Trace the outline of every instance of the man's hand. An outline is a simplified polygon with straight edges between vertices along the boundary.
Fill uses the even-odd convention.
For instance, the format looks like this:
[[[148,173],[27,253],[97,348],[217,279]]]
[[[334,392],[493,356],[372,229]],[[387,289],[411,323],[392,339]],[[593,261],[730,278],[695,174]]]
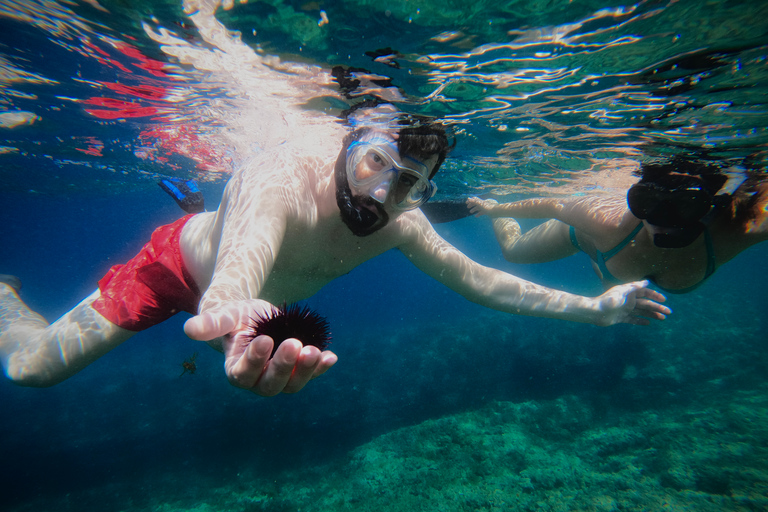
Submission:
[[[309,345],[304,347],[298,339],[288,339],[282,342],[272,358],[269,358],[273,347],[273,340],[268,336],[259,336],[249,342],[250,335],[242,330],[233,336],[225,335],[223,343],[225,355],[225,370],[230,383],[235,386],[253,391],[262,396],[273,396],[279,393],[295,393],[302,389],[308,381],[324,373],[337,362],[337,356],[329,351],[321,351],[316,347]]]
[[[600,314],[595,324],[603,326],[613,325],[619,323],[627,323],[639,325],[649,325],[650,319],[663,320],[672,312],[669,308],[659,303],[666,301],[665,296],[653,290],[647,288],[649,282],[645,280],[616,286],[610,289],[596,299],[599,303]]]
[[[252,340],[248,325],[251,318],[266,314],[273,307],[268,302],[256,299],[227,303],[218,310],[205,312],[188,320],[184,327],[185,333],[192,339],[208,341],[223,337],[217,348],[225,353],[225,370],[230,383],[238,387],[250,390],[262,396],[272,396],[281,392],[294,393],[302,389],[308,381],[323,374],[337,362],[337,356],[329,351],[320,351],[317,347],[309,346],[303,347],[300,340],[292,339],[285,340],[278,348],[274,356],[270,359],[274,343],[269,336],[259,336]]]

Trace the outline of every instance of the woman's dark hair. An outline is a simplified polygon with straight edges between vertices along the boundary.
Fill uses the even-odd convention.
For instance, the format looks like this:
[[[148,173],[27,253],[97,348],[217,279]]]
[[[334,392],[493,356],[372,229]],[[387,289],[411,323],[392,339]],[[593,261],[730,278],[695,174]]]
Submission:
[[[644,162],[639,170],[634,173],[641,177],[641,182],[649,183],[653,183],[661,180],[668,181],[667,177],[679,174],[698,177],[704,183],[710,193],[714,196],[723,186],[728,181],[728,177],[724,172],[722,166],[709,162],[687,158],[677,155],[671,159],[659,160],[651,162]]]

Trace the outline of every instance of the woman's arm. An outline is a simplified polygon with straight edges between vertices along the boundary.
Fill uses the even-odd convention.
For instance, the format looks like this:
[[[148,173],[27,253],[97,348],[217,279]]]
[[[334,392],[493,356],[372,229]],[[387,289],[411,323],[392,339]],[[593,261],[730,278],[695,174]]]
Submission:
[[[620,223],[627,210],[626,200],[622,197],[583,197],[547,198],[534,198],[515,202],[500,204],[493,200],[482,200],[478,198],[468,198],[467,204],[473,214],[480,215],[487,215],[494,218],[502,217],[544,219],[555,219],[588,233],[593,236],[599,236],[604,230],[617,227]]]
[[[479,215],[486,215],[492,218],[506,217],[521,218],[534,218],[542,219],[557,218],[560,211],[569,203],[574,202],[574,198],[535,198],[507,203],[499,203],[495,200],[491,199],[484,200],[476,197],[472,197],[467,200],[467,204],[472,214]]]

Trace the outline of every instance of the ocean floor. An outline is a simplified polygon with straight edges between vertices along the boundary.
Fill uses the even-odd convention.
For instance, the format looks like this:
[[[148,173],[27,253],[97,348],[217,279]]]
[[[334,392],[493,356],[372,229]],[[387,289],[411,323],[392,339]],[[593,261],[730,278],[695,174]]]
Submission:
[[[614,330],[599,340],[578,326],[560,324],[555,335],[524,338],[519,331],[513,351],[519,363],[502,374],[490,369],[487,377],[470,365],[458,376],[457,361],[447,374],[466,379],[450,388],[441,380],[436,388],[445,390],[447,413],[429,414],[409,424],[380,432],[343,450],[325,450],[332,454],[319,463],[285,465],[273,471],[246,451],[239,460],[228,454],[205,474],[196,466],[179,466],[93,486],[86,485],[65,495],[39,496],[13,508],[13,512],[116,510],[172,512],[190,511],[644,511],[655,510],[738,511],[768,510],[768,382],[765,378],[766,352],[759,315],[751,323],[723,322],[716,328],[689,310],[685,320],[670,320],[668,326],[641,342],[628,337],[636,330]],[[369,422],[396,415],[403,403],[391,398],[406,395],[405,388],[386,388],[385,380],[394,383],[397,375],[419,375],[415,368],[384,369],[371,373],[367,386],[373,394],[365,400],[381,406]],[[446,369],[432,360],[433,373],[419,376],[423,382],[437,382]],[[418,348],[429,355],[446,342],[437,335]],[[415,394],[410,398],[423,408],[440,396]],[[503,393],[493,389],[493,379],[508,374]],[[496,332],[515,332],[512,324],[492,326]],[[470,335],[470,328],[450,333],[453,340]],[[464,386],[467,390],[452,399],[447,392]],[[485,387],[486,399],[471,391]],[[529,389],[519,383],[540,382]],[[468,405],[468,398],[476,396],[476,406]],[[339,413],[354,419],[354,410]],[[459,356],[449,352],[446,361]],[[409,338],[407,330],[397,336]]]
[[[594,404],[574,396],[522,403],[494,402],[477,410],[426,421],[382,435],[329,464],[279,473],[267,479],[245,471],[233,477],[231,483],[209,485],[205,478],[186,473],[164,474],[146,488],[120,484],[68,494],[55,505],[48,500],[33,501],[14,510],[96,510],[107,496],[110,503],[122,493],[126,511],[147,510],[167,512],[194,511],[518,511],[645,511],[650,510],[745,511],[768,510],[768,389],[754,389],[678,409],[598,417]],[[152,495],[135,501],[144,490]]]

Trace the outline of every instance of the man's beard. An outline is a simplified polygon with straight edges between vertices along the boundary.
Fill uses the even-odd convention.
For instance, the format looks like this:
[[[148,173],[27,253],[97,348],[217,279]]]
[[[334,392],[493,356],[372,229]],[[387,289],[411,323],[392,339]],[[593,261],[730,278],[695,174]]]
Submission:
[[[346,147],[337,158],[335,166],[336,199],[342,220],[355,236],[367,236],[384,227],[389,222],[389,215],[378,202],[367,196],[356,196],[350,189],[346,173]]]

